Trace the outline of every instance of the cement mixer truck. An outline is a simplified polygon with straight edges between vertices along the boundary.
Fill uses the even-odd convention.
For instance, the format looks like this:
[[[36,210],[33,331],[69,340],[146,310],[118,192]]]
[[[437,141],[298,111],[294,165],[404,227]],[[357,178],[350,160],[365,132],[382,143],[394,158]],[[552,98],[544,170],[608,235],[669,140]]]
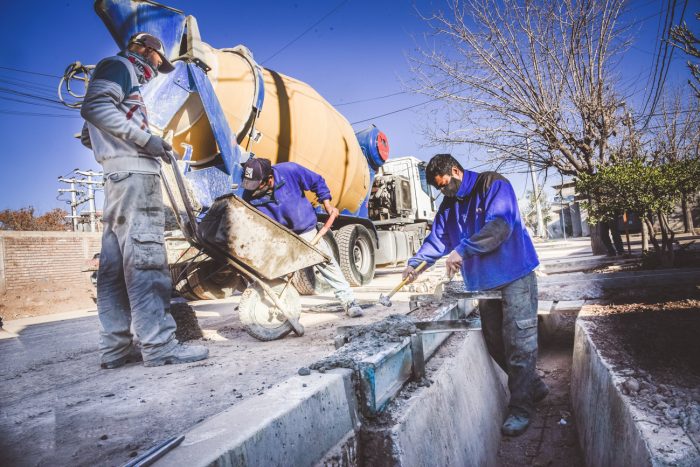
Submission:
[[[331,243],[348,282],[353,286],[365,285],[372,280],[376,266],[404,262],[419,247],[434,217],[435,203],[425,177],[424,163],[413,157],[389,160],[389,143],[383,132],[372,126],[356,133],[344,117],[307,84],[257,64],[251,52],[245,46],[217,49],[202,41],[196,19],[178,10],[147,0],[96,0],[94,7],[119,47],[124,48],[132,34],[143,30],[160,37],[175,67],[174,72],[159,76],[143,89],[152,132],[172,139],[172,145],[183,155],[176,167],[193,202],[195,222],[200,222],[220,196],[241,196],[242,163],[250,157],[265,157],[276,163],[290,161],[298,163],[322,175],[330,187],[333,204],[342,212],[326,236]],[[167,242],[174,282],[181,293],[191,298],[215,298],[246,287],[245,277],[213,258],[189,250],[190,239],[173,232]],[[292,284],[303,294],[313,293],[323,286],[308,266],[294,273]],[[318,209],[319,222],[326,222],[325,213]]]

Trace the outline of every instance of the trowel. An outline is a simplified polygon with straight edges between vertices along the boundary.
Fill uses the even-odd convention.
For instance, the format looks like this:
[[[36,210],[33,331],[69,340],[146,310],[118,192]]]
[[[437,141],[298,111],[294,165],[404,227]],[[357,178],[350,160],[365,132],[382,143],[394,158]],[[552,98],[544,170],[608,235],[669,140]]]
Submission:
[[[441,300],[445,290],[445,286],[453,280],[454,274],[451,274],[446,271],[445,275],[436,286],[434,290],[433,295],[435,300]]]

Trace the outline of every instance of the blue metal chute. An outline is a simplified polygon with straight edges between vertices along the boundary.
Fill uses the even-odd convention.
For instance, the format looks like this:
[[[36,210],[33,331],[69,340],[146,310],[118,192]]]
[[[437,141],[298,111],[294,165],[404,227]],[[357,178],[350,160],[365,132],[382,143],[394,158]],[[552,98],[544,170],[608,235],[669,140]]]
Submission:
[[[94,6],[95,11],[105,24],[120,49],[126,48],[129,38],[137,32],[147,32],[159,38],[162,42],[169,59],[177,57],[185,28],[185,16],[182,11],[148,0],[96,0]]]
[[[187,63],[183,61],[177,61],[173,63],[175,70],[168,74],[161,74],[148,85],[144,87],[142,92],[145,103],[148,110],[148,116],[150,125],[162,130],[169,124],[173,117],[184,104],[191,93],[195,91],[195,87],[193,81],[190,77],[189,69]]]

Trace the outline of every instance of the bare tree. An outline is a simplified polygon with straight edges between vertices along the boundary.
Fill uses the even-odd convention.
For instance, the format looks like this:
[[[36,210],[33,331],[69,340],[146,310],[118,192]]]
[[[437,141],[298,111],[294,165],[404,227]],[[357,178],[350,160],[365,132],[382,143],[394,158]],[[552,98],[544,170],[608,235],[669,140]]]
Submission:
[[[620,84],[614,68],[629,43],[631,30],[620,21],[626,0],[447,0],[448,10],[425,18],[434,31],[436,44],[429,50],[422,50],[414,59],[414,71],[417,77],[417,90],[439,101],[447,113],[447,127],[433,129],[428,136],[434,144],[473,144],[493,149],[502,169],[531,162],[537,170],[553,168],[563,175],[576,176],[583,173],[595,173],[598,167],[608,164],[615,153],[610,146],[619,146],[619,132],[625,115],[624,100],[615,88]],[[591,228],[591,242],[594,253],[604,252],[598,228]]]
[[[15,210],[11,209],[7,209],[0,211],[0,230],[29,231],[64,231],[68,230],[68,223],[66,219],[67,212],[59,208],[55,208],[47,212],[40,216],[35,215],[35,210],[32,206],[28,206]]]
[[[676,26],[671,29],[671,43],[682,50],[687,54],[696,59],[700,59],[700,48],[698,47],[700,43],[700,39],[690,30],[684,21],[683,24]],[[695,82],[689,80],[689,84],[693,89],[697,97],[700,98],[700,63],[693,63],[690,59],[687,63]],[[700,13],[696,13],[695,18],[700,21]]]
[[[617,79],[612,70],[613,63],[627,44],[626,29],[619,22],[624,0],[594,0],[533,1],[519,0],[448,0],[449,13],[439,12],[426,18],[436,35],[436,40],[446,39],[445,47],[422,50],[414,59],[414,70],[418,77],[417,90],[447,104],[449,124],[446,128],[434,129],[430,135],[432,142],[446,144],[470,143],[495,149],[500,160],[507,164],[528,162],[525,140],[529,137],[533,148],[532,162],[538,169],[553,167],[563,174],[593,173],[598,165],[608,163],[609,146],[621,122],[623,101],[615,91]]]
[[[700,158],[700,99],[677,90],[674,94],[661,101],[660,111],[652,128],[650,146],[652,148],[651,157],[656,164],[672,163]],[[695,194],[696,185],[693,181],[681,176],[677,181],[677,186],[681,194],[681,199],[685,232],[693,232],[694,226],[689,198]]]

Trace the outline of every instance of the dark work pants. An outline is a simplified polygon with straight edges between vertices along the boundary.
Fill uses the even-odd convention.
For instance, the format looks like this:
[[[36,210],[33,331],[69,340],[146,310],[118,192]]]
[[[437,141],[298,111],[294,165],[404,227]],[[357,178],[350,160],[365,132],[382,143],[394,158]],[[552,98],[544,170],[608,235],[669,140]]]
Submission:
[[[624,254],[624,247],[621,236],[617,229],[614,221],[604,221],[600,223],[601,235],[601,239],[610,255],[620,254],[620,255]],[[612,243],[610,237],[612,235]],[[614,243],[614,249],[613,246],[613,241]]]
[[[532,392],[540,383],[536,371],[537,349],[537,298],[538,292],[536,275],[534,271],[523,277],[496,289],[502,291],[502,300],[478,300],[483,333],[489,353],[496,362],[507,374],[510,397],[509,407],[523,410],[531,414],[534,408]]]

